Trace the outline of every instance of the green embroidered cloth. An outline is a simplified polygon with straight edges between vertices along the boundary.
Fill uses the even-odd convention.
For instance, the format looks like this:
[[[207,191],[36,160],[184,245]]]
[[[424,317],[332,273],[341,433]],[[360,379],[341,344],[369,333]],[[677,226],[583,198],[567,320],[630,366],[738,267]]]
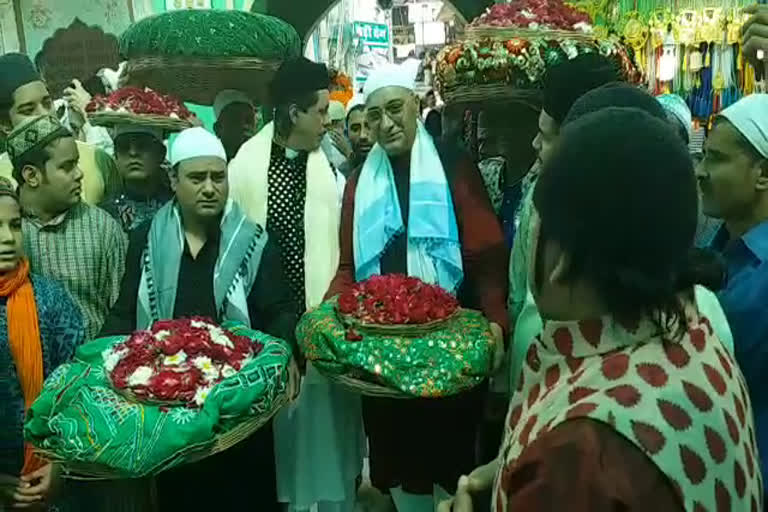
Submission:
[[[336,312],[337,300],[333,298],[303,316],[297,327],[297,338],[305,356],[318,370],[330,376],[342,375],[381,385],[413,397],[436,398],[457,394],[477,386],[488,376],[492,362],[493,338],[488,321],[479,311],[462,309],[438,329],[418,336],[374,333],[359,328],[356,332],[363,337],[359,342],[346,340],[347,329]]]
[[[145,56],[208,57],[254,57],[265,60],[282,60],[289,57],[298,57],[301,53],[301,39],[293,26],[278,18],[260,14],[239,11],[201,10],[190,9],[168,12],[146,18],[130,26],[120,37],[120,54],[125,60]]]
[[[201,453],[211,453],[239,436],[246,424],[270,418],[283,402],[288,381],[287,368],[292,352],[285,342],[229,321],[221,326],[234,333],[263,343],[264,347],[257,357],[237,374],[219,383],[212,391],[201,409],[144,405],[127,400],[113,389],[103,368],[102,352],[126,337],[113,337],[96,340],[81,346],[72,362],[61,366],[46,379],[43,391],[28,412],[24,428],[25,438],[74,473],[105,477],[136,478],[156,473],[198,458]]]

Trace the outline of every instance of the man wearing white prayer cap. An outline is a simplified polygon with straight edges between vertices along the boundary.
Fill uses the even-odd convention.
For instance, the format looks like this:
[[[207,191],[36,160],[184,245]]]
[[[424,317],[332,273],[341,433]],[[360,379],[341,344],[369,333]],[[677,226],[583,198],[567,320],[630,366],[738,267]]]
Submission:
[[[164,141],[164,134],[162,129],[138,124],[124,124],[115,126],[114,147],[115,161],[122,185],[122,189],[109,195],[99,206],[120,222],[125,232],[130,232],[152,217],[172,196],[169,184],[167,171],[164,166],[167,151]]]
[[[362,165],[371,149],[373,144],[371,140],[369,127],[365,114],[365,101],[363,95],[356,95],[350,101],[347,107],[346,124],[346,130],[347,136],[352,147],[352,153],[346,161],[338,170],[347,178]]]
[[[228,89],[220,91],[214,101],[214,112],[216,119],[214,126],[215,133],[221,140],[227,152],[228,161],[234,158],[242,145],[254,134],[257,122],[257,114],[254,103],[243,91]]]
[[[226,152],[221,142],[212,134],[199,127],[185,130],[178,135],[170,151],[172,169],[171,182],[176,197],[158,211],[154,218],[131,234],[125,274],[119,299],[103,330],[104,336],[148,328],[158,320],[197,316],[209,317],[220,323],[227,320],[240,321],[252,328],[293,343],[298,308],[286,290],[273,286],[274,281],[284,278],[279,248],[269,238],[263,227],[248,220],[238,205],[228,199]],[[156,477],[158,510],[240,510],[244,490],[258,497],[259,510],[280,511],[275,489],[275,468],[272,425],[267,425],[237,446],[199,462],[164,472]],[[179,488],[196,489],[217,489],[210,493],[178,493]],[[288,385],[294,390],[296,381]]]
[[[724,224],[713,240],[712,248],[722,253],[727,269],[727,278],[719,297],[733,333],[735,354],[751,395],[755,419],[758,450],[768,451],[768,404],[764,396],[765,375],[768,371],[768,94],[756,94],[746,97],[725,110],[718,116],[704,146],[704,158],[696,170],[701,189],[704,214],[723,219]],[[765,458],[762,462],[763,475],[768,469]]]
[[[366,117],[375,143],[360,170],[350,177],[344,196],[341,227],[341,263],[328,296],[339,293],[356,282],[377,274],[402,273],[439,285],[457,296],[463,306],[481,310],[489,320],[495,337],[496,366],[503,360],[505,331],[508,323],[506,310],[508,253],[502,232],[478,170],[470,158],[455,147],[438,146],[420,121],[419,101],[414,91],[417,67],[412,65],[399,66],[390,64],[374,71],[365,84]],[[481,419],[486,385],[447,399],[421,400],[393,400],[363,397],[363,415],[369,439],[371,480],[375,488],[391,497],[398,510],[434,510],[434,491],[454,492],[459,477],[475,468],[475,440]]]

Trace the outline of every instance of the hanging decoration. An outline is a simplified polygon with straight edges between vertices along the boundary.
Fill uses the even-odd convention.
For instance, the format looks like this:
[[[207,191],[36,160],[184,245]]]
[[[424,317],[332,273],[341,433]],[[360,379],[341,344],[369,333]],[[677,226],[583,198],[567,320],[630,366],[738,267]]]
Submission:
[[[626,45],[633,49],[637,64],[643,71],[649,90],[655,94],[674,93],[684,98],[699,122],[708,122],[716,114],[745,95],[755,92],[755,70],[745,61],[741,52],[741,27],[747,17],[740,11],[748,3],[743,0],[732,1],[716,0],[678,0],[674,2],[661,0],[617,0],[614,15],[604,15],[600,19],[606,31],[619,34]]]

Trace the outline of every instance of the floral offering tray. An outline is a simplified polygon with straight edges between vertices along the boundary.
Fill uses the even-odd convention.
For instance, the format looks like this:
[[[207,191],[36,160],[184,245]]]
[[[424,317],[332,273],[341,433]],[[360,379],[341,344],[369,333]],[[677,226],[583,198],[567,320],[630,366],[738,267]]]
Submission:
[[[494,342],[489,323],[479,311],[459,309],[426,332],[415,334],[406,330],[421,326],[403,325],[405,332],[387,330],[383,331],[354,328],[344,321],[338,311],[337,298],[333,298],[303,316],[297,327],[297,339],[306,358],[325,376],[358,393],[368,396],[399,398],[442,398],[467,391],[481,384],[490,374]]]
[[[153,114],[136,114],[128,112],[95,112],[89,114],[89,121],[96,126],[105,126],[109,127],[124,124],[136,124],[144,126],[158,128],[168,132],[177,132],[194,126],[192,122],[188,120]]]
[[[146,396],[130,399],[116,390],[105,364],[104,354],[130,339],[125,336],[105,338],[91,341],[79,348],[73,361],[58,368],[46,379],[43,390],[28,412],[24,428],[25,439],[48,458],[61,463],[69,477],[91,479],[141,478],[208,457],[240,442],[267,423],[285,403],[288,383],[288,366],[292,353],[286,342],[235,323],[225,323],[221,327],[233,335],[247,337],[259,351],[254,350],[254,357],[235,373],[217,382],[208,392],[202,406],[182,405],[160,405],[148,403]]]

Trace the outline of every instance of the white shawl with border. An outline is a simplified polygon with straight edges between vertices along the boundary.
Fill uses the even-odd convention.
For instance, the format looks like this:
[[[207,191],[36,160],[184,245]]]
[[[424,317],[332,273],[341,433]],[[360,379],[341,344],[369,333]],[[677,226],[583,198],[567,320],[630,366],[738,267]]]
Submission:
[[[321,303],[336,273],[339,261],[339,235],[341,208],[335,174],[323,152],[319,149],[309,154],[307,164],[307,178],[305,212],[305,288],[306,308],[313,308]],[[268,184],[268,175],[274,131],[274,123],[270,123],[243,145],[237,155],[229,164],[230,197],[238,203],[251,221],[267,228]]]

